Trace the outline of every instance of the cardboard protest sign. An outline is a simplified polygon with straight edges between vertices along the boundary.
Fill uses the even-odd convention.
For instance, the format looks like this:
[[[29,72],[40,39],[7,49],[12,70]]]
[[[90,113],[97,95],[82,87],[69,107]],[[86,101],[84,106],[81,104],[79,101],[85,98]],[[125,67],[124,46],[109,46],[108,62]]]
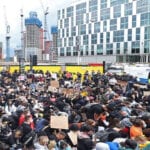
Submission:
[[[149,96],[150,95],[150,91],[144,91],[144,95],[143,93],[144,96]]]
[[[55,80],[52,80],[50,83],[51,86],[57,88],[59,88],[59,82]]]
[[[70,131],[68,134],[69,137],[73,145],[77,145],[77,136],[78,138],[77,132]]]
[[[53,87],[54,86],[49,86],[48,89],[48,91],[55,93],[58,91],[57,88]]]
[[[69,128],[68,117],[69,116],[51,116],[50,123],[51,128],[60,129],[68,129]]]

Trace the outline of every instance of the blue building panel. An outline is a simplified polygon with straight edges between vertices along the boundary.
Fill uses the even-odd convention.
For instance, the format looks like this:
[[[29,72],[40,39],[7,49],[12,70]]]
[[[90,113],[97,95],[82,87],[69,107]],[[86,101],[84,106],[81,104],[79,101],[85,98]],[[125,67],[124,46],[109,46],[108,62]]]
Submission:
[[[40,29],[42,25],[42,22],[37,18],[29,18],[25,19],[25,26],[28,25],[37,25]]]
[[[51,29],[51,34],[57,34],[58,32],[58,27],[56,26],[52,26]]]

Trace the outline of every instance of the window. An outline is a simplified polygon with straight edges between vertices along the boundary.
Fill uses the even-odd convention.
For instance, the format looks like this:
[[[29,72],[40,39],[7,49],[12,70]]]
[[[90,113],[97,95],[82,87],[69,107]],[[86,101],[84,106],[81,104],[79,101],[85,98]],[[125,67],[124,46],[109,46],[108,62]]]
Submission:
[[[114,19],[110,20],[110,31],[118,30],[117,29],[117,19]]]
[[[90,35],[91,33],[91,24],[88,24],[88,31]]]
[[[65,33],[63,28],[62,31],[62,37],[65,37]]]
[[[80,35],[86,34],[86,25],[80,25],[82,26],[78,26],[79,34]]]
[[[144,42],[144,53],[150,53],[150,40],[148,40]]]
[[[91,39],[91,44],[97,44],[97,34],[92,34]]]
[[[69,37],[69,28],[67,28],[66,31],[66,36]]]
[[[128,29],[128,41],[132,41],[132,29]]]
[[[121,16],[121,5],[117,5],[119,6],[115,6],[113,12],[114,18],[117,18]]]
[[[110,8],[105,8],[107,9],[102,9],[100,15],[101,18],[99,19],[104,20],[110,19]]]
[[[80,15],[86,13],[86,3],[82,3],[77,5],[76,6],[76,11],[77,15]]]
[[[94,45],[91,45],[91,55],[94,55]]]
[[[135,15],[133,16],[132,17],[132,27],[136,27],[136,15]]]
[[[140,42],[138,41],[134,41],[136,42],[132,42],[132,54],[135,54],[140,53]]]
[[[141,0],[137,1],[137,3],[136,12],[139,13],[148,12],[150,7],[150,1],[148,0]]]
[[[126,41],[124,44],[124,54],[127,54],[128,52],[128,43]]]
[[[69,37],[69,46],[73,46],[73,37]]]
[[[136,40],[140,40],[140,28],[136,28]]]
[[[71,6],[72,7],[68,7],[67,10],[67,17],[69,17],[73,16],[73,7]]]
[[[110,5],[112,6],[119,5],[123,4],[128,3],[128,0],[110,0]]]
[[[113,40],[115,42],[123,42],[124,40],[124,30],[120,30],[118,31],[114,31],[113,37],[114,35]]]
[[[103,55],[103,44],[98,44],[97,47],[97,55]]]
[[[122,19],[121,17],[121,21],[120,28],[123,29],[129,28],[128,27],[128,17],[123,17]]]
[[[103,33],[100,33],[100,43],[103,43]]]
[[[110,41],[110,32],[107,32],[106,35],[106,43],[109,43]]]
[[[71,36],[76,36],[76,27],[72,27],[71,34]]]
[[[103,32],[106,32],[107,30],[107,23],[106,19],[103,23]]]
[[[60,18],[60,10],[57,11],[57,17],[59,21]]]
[[[94,22],[94,33],[96,33],[100,32],[100,22],[96,22],[95,24]]]
[[[113,44],[106,44],[106,54],[108,55],[113,54]]]
[[[107,0],[101,0],[101,4],[100,5],[101,9],[107,8]]]
[[[78,54],[77,47],[73,47],[73,56],[77,56]]]
[[[97,9],[97,2],[98,4],[97,0],[90,0],[89,3],[89,12],[96,11]]]
[[[85,48],[86,52],[85,50],[85,55],[89,55],[89,49],[88,44]]]
[[[66,47],[67,43],[67,39],[65,37],[64,39],[64,47]]]
[[[76,18],[76,25],[80,25],[83,24],[83,14],[79,15],[77,15]]]
[[[66,52],[66,56],[71,56],[71,47],[67,47]]]
[[[124,11],[126,12],[124,12],[125,16],[132,15],[132,9],[133,11],[132,7],[132,3],[129,3],[125,4],[125,6]]]
[[[84,35],[83,38],[83,45],[88,45],[88,35]]]
[[[67,19],[64,19],[64,27],[69,27],[69,18],[65,18]]]
[[[116,53],[119,54],[120,54],[120,43],[117,43],[116,46]]]
[[[57,45],[58,47],[62,47],[62,39],[57,39]]]
[[[65,16],[65,10],[63,8],[62,13],[62,18],[66,17]]]
[[[60,48],[60,56],[64,56],[64,48]]]
[[[145,26],[148,25],[146,26],[150,25],[150,12],[148,13],[141,14],[141,26]]]
[[[150,25],[149,27],[145,27],[145,35],[144,36],[145,40],[146,40],[150,39]]]

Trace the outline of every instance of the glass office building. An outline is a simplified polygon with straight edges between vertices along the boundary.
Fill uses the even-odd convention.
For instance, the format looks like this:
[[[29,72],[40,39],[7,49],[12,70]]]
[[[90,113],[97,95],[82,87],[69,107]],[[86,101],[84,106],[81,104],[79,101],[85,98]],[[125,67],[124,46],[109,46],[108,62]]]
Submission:
[[[57,18],[58,16],[58,37],[57,41],[58,51],[58,61],[66,63],[75,63],[79,62],[83,64],[86,63],[95,63],[105,61],[108,63],[119,62],[142,62],[146,63],[150,62],[150,0],[81,0],[76,2],[75,2],[69,6],[58,11]]]

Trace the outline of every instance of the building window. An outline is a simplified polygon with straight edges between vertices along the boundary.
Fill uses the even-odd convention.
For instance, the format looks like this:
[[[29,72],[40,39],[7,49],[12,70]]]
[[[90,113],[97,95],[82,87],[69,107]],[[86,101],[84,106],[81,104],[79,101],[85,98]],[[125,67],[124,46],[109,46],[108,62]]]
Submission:
[[[144,39],[146,40],[150,39],[150,25],[149,27],[145,27],[145,32]]]
[[[84,48],[86,49],[85,54],[86,55],[88,56],[89,54],[89,49],[88,45]]]
[[[107,0],[101,0],[101,4],[100,5],[101,9],[107,8]]]
[[[74,26],[74,19],[75,18],[71,17],[71,26]]]
[[[73,46],[73,37],[69,37],[69,46]]]
[[[97,9],[97,5],[98,7],[97,2],[98,4],[97,0],[90,0],[89,3],[89,10],[90,12],[98,10]]]
[[[72,36],[76,36],[76,27],[72,27],[71,34]]]
[[[91,55],[94,55],[94,45],[91,45]]]
[[[106,43],[109,43],[110,41],[110,32],[107,32],[106,35]]]
[[[117,5],[119,6],[116,6],[112,9],[114,9],[113,12],[114,18],[117,18],[121,16],[121,5]]]
[[[107,9],[102,9],[100,15],[101,18],[99,19],[104,20],[110,19],[110,8],[105,8]]]
[[[62,39],[57,39],[57,45],[58,47],[62,47]]]
[[[75,47],[73,47],[73,56],[77,56],[78,54],[77,48]]]
[[[97,55],[103,55],[103,44],[98,44],[97,47]]]
[[[107,23],[106,19],[103,23],[103,32],[106,32],[107,30]]]
[[[62,18],[65,18],[65,10],[63,8],[62,13]]]
[[[113,40],[115,42],[123,42],[124,40],[124,30],[120,30],[118,31],[114,31],[113,37],[114,35]]]
[[[66,37],[65,36],[65,33],[63,28],[62,30],[62,38]]]
[[[140,42],[138,41],[134,41],[136,42],[132,42],[132,54],[139,54],[140,52]]]
[[[88,45],[88,35],[84,35],[83,38],[83,45]]]
[[[126,41],[124,44],[124,54],[127,54],[128,52],[128,43]]]
[[[122,19],[121,17],[121,21],[120,28],[123,29],[127,29],[128,27],[128,17],[123,17]]]
[[[125,16],[132,15],[132,9],[133,11],[132,6],[134,4],[130,3],[129,3],[125,4],[125,6],[124,11],[126,12],[124,12]]]
[[[66,36],[69,37],[69,28],[67,28],[66,31]]]
[[[91,24],[88,24],[88,31],[90,35],[91,33]]]
[[[120,43],[117,43],[116,46],[116,53],[119,54],[120,54]]]
[[[99,33],[100,31],[100,22],[96,22],[95,24],[94,22],[94,33]]]
[[[77,15],[76,18],[76,25],[80,25],[83,24],[83,14],[79,15]]]
[[[114,19],[110,20],[110,31],[118,30],[117,29],[117,19]]]
[[[109,55],[113,54],[113,44],[106,44],[106,54]]]
[[[128,29],[128,41],[132,41],[132,29]]]
[[[61,19],[60,22],[60,28],[62,28],[62,24],[63,24]]]
[[[79,36],[80,35],[86,34],[86,25],[77,26],[80,28],[78,28],[79,32]]]
[[[67,10],[67,17],[69,17],[73,16],[73,7],[71,6],[72,7],[68,7]]]
[[[86,13],[86,3],[83,3],[76,5],[76,14],[79,15]]]
[[[144,42],[144,53],[150,53],[150,40],[148,40]]]
[[[97,34],[92,34],[91,39],[91,44],[97,44]]]
[[[66,54],[66,56],[71,56],[71,47],[67,47]]]
[[[69,27],[69,18],[65,18],[67,19],[64,19],[64,27]]]
[[[123,4],[128,3],[128,0],[110,0],[110,5],[111,7],[116,5],[120,5]]]
[[[136,28],[136,39],[137,41],[140,40],[140,28]]]
[[[137,0],[137,5],[136,12],[139,13],[148,12],[150,7],[150,1],[148,0],[139,0],[138,2]]]
[[[89,23],[89,13],[87,13],[86,16],[86,23]]]
[[[68,46],[67,45],[67,40],[68,39],[64,38],[64,47]]]
[[[136,27],[136,15],[135,15],[133,16],[132,17],[132,27]]]
[[[60,16],[60,10],[57,11],[57,15],[58,21],[61,17]]]
[[[148,13],[141,14],[141,26],[145,26],[148,25],[146,26],[150,25],[150,12]]]
[[[103,43],[103,33],[100,33],[100,43]]]
[[[64,48],[60,48],[60,56],[64,56]]]

